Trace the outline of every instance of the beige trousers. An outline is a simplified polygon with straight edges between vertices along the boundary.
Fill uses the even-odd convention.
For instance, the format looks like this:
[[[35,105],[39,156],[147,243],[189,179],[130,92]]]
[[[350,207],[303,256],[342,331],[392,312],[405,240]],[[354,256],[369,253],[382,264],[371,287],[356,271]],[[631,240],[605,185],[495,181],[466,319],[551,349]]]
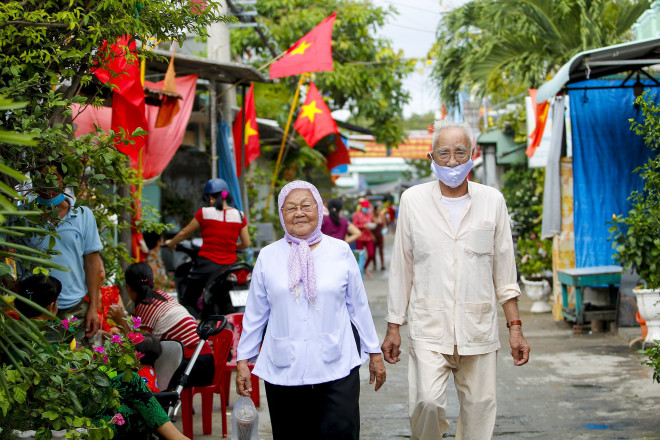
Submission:
[[[460,404],[460,409],[456,432],[456,440],[486,440],[492,438],[496,416],[496,352],[481,355],[459,356],[455,347],[453,355],[445,355],[432,351],[411,348],[409,359],[409,413],[412,435],[410,440],[438,440],[449,427],[446,415],[446,391],[450,373],[454,374],[454,381]]]

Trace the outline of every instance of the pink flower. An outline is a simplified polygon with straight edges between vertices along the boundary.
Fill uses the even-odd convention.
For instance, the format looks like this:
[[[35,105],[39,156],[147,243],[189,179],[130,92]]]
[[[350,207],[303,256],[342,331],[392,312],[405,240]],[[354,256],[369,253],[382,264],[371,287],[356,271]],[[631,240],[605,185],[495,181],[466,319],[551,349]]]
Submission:
[[[66,318],[63,320],[61,325],[66,329],[69,329],[70,325],[70,323],[74,322],[78,320],[76,317],[72,316],[69,317],[71,318]]]
[[[144,340],[144,336],[140,333],[129,332],[128,337],[134,345],[139,343],[143,341]]]
[[[144,357],[144,354],[140,352],[136,351],[135,353],[137,360],[139,360]]]
[[[542,246],[542,243],[541,242],[537,242],[536,245],[540,247]]]
[[[92,349],[98,353],[104,353],[104,348],[101,346],[97,346]]]
[[[141,325],[141,318],[139,317],[132,317],[133,324],[133,328],[135,329],[139,329]]]
[[[121,413],[118,413],[114,415],[110,421],[110,424],[115,424],[119,426],[123,425],[125,422],[125,421]]]
[[[104,364],[107,364],[109,360],[108,356],[106,355],[104,355],[103,360]]]
[[[119,334],[115,334],[111,339],[112,344],[113,343],[117,343],[122,344],[121,336]]]
[[[531,234],[530,238],[533,239],[537,238],[536,237],[536,235],[535,234]]]

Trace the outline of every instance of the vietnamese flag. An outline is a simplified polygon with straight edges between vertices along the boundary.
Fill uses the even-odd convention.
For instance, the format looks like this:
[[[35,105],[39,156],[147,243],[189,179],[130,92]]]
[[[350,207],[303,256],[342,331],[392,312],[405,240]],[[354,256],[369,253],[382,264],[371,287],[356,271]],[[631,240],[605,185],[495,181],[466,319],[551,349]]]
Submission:
[[[270,68],[270,79],[301,74],[306,72],[327,71],[333,71],[333,61],[331,49],[332,31],[334,22],[337,14],[333,13],[288,49],[283,57],[272,64]]]
[[[321,139],[327,135],[333,133],[338,133],[338,129],[329,109],[323,100],[314,83],[311,81],[307,94],[305,102],[302,106],[297,119],[294,123],[294,127],[302,136],[311,148]]]
[[[256,115],[256,110],[254,100],[254,84],[251,85],[246,95],[245,104],[245,132],[243,135],[243,123],[242,119],[243,113],[243,107],[241,107],[233,125],[234,146],[237,172],[237,176],[240,176],[242,171],[241,150],[241,138],[243,137],[245,156],[245,165],[246,167],[255,159],[260,155],[260,143]]]
[[[114,85],[113,94],[112,116],[111,129],[117,133],[122,129],[129,134],[139,127],[144,129],[148,128],[145,113],[145,103],[144,90],[141,82],[138,58],[136,52],[136,41],[130,41],[130,35],[124,35],[118,39],[116,43],[108,46],[106,41],[99,51],[101,59],[101,67],[92,70],[101,82]],[[130,157],[133,161],[137,161],[139,152],[146,143],[146,136],[131,137],[126,135],[126,139],[133,140],[134,143],[125,145],[121,142],[116,142],[115,147],[121,152]]]
[[[329,171],[341,165],[350,164],[351,162],[349,153],[348,149],[340,136],[335,136],[335,140],[334,149],[331,145],[331,149],[326,157],[327,160],[326,165]]]
[[[537,89],[528,89],[532,102],[532,107],[534,108],[536,119],[535,129],[529,137],[531,141],[526,151],[526,155],[530,158],[532,158],[535,152],[536,148],[540,145],[545,127],[549,110],[549,104],[548,100],[540,104],[536,103],[536,97]]]

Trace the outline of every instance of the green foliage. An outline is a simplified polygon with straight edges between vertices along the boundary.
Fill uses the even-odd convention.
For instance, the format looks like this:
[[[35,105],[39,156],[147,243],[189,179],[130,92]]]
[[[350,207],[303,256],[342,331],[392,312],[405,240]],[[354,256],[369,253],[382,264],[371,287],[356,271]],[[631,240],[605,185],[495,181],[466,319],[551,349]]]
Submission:
[[[654,369],[653,376],[653,381],[660,383],[660,341],[656,340],[656,345],[649,346],[649,347],[639,351],[639,353],[648,357],[648,359],[642,361],[642,365],[646,365],[651,367]]]
[[[637,168],[635,172],[639,174],[644,183],[643,189],[632,193],[629,198],[631,202],[631,209],[625,216],[621,214],[613,217],[609,230],[611,234],[610,239],[615,250],[614,258],[618,261],[627,269],[633,268],[645,283],[646,287],[651,289],[660,288],[660,237],[657,233],[660,229],[660,154],[660,145],[658,139],[660,132],[660,108],[646,92],[636,100],[642,111],[643,119],[641,123],[631,119],[631,130],[643,137],[645,144],[652,150],[653,154],[642,167]]]
[[[431,111],[424,114],[413,114],[409,117],[404,120],[401,125],[405,131],[410,131],[414,130],[425,131],[427,130],[429,124],[431,124],[435,121],[436,117],[434,112]]]
[[[542,275],[544,271],[552,269],[552,241],[547,239],[542,239],[535,233],[531,233],[528,238],[524,237],[519,237],[516,242],[517,251],[517,266],[519,273],[527,279],[531,279]]]
[[[346,108],[363,124],[374,130],[377,141],[394,147],[403,137],[403,130],[401,126],[403,105],[409,100],[408,93],[403,89],[402,80],[414,68],[414,62],[403,59],[403,53],[394,52],[388,40],[373,37],[376,31],[394,10],[373,6],[371,1],[329,0],[259,0],[256,5],[260,21],[269,29],[268,41],[284,51],[333,12],[338,12],[333,31],[332,48],[335,71],[315,73],[314,80],[320,91],[330,97],[328,104],[331,110]],[[281,79],[283,86],[259,86],[255,98],[260,117],[273,118],[283,123],[287,115],[297,83],[297,78],[292,77]],[[263,66],[273,57],[253,29],[233,29],[231,34],[232,52],[239,57],[245,57],[256,66]],[[263,94],[263,89],[272,87],[277,91],[270,94]]]
[[[210,1],[206,12],[199,14],[191,13],[189,0],[92,1],[80,0],[20,1],[5,1],[0,12],[0,94],[21,103],[20,108],[15,106],[0,119],[0,148],[0,164],[29,176],[35,186],[46,188],[54,185],[37,172],[42,165],[54,159],[61,159],[67,174],[64,183],[72,189],[77,199],[75,205],[89,205],[94,213],[102,236],[107,275],[121,275],[120,263],[128,258],[126,247],[114,241],[119,231],[131,226],[117,221],[117,216],[134,208],[132,196],[119,196],[119,188],[138,183],[135,172],[129,168],[126,157],[114,148],[115,133],[100,133],[75,139],[74,126],[76,115],[72,111],[72,103],[100,105],[100,96],[80,96],[81,91],[97,93],[101,90],[89,70],[96,64],[102,66],[101,48],[106,41],[112,42],[126,33],[145,45],[149,38],[160,40],[176,39],[183,42],[187,31],[203,34],[210,23],[228,18],[218,15],[218,4]],[[1,181],[10,188],[28,179],[5,175]],[[24,262],[26,272],[43,271],[38,261]],[[20,199],[3,191],[8,199],[1,198],[0,205],[17,204]],[[31,228],[44,226],[46,218],[33,218],[28,223]],[[29,146],[21,145],[16,135],[35,139]],[[141,226],[143,230],[162,229],[162,225],[152,223]],[[33,230],[26,230],[21,240],[27,239],[37,233]],[[23,218],[14,218],[11,224],[14,228],[24,222]],[[149,51],[140,51],[140,57],[155,56]]]
[[[183,42],[188,31],[203,35],[209,23],[228,19],[218,15],[218,2],[209,2],[205,13],[192,13],[189,0],[33,0],[5,1],[0,9],[0,106],[3,116],[0,120],[0,241],[0,276],[3,280],[2,291],[8,293],[4,283],[10,280],[10,269],[5,257],[23,265],[24,274],[41,273],[54,265],[49,261],[53,244],[52,233],[56,212],[43,214],[30,203],[31,188],[19,194],[13,189],[30,179],[33,188],[55,187],[53,179],[38,172],[43,165],[56,159],[60,160],[66,175],[64,183],[74,191],[77,205],[89,205],[94,213],[102,236],[107,276],[120,275],[119,264],[127,259],[126,249],[114,241],[117,230],[131,226],[114,220],[121,214],[132,214],[133,198],[118,196],[118,189],[138,182],[125,157],[114,148],[113,141],[117,135],[125,139],[126,133],[100,133],[75,139],[72,103],[100,105],[102,87],[93,82],[92,65],[103,67],[99,48],[125,34],[141,42],[144,49],[149,38],[160,40],[176,39]],[[97,396],[91,389],[108,380],[100,371],[99,360],[90,360],[90,350],[69,353],[62,347],[47,344],[38,330],[27,320],[15,321],[6,314],[11,307],[3,297],[0,302],[0,353],[3,357],[0,369],[0,400],[3,429],[10,422],[23,420],[44,425],[38,432],[39,438],[50,438],[50,428],[88,426],[87,410],[102,402],[113,405],[116,400],[105,386]],[[49,249],[41,253],[24,245],[32,239],[49,240]],[[90,430],[91,438],[109,438],[109,428]],[[124,354],[118,369],[123,370],[135,362]],[[141,50],[139,57],[153,57],[153,53]],[[145,230],[163,228],[153,224],[144,226]],[[66,416],[53,418],[54,413]]]
[[[22,369],[18,369],[13,365],[4,365],[0,368],[6,379],[6,387],[0,388],[0,425],[4,430],[0,435],[11,435],[12,429],[37,431],[37,438],[50,439],[51,430],[65,430],[75,438],[79,437],[105,439],[113,438],[111,428],[98,420],[99,415],[105,413],[115,413],[119,406],[119,395],[110,385],[110,376],[136,371],[139,365],[133,344],[127,335],[117,336],[114,342],[107,338],[102,346],[92,348],[77,345],[76,339],[81,339],[84,333],[81,327],[83,320],[65,320],[61,323],[33,321],[49,341],[48,349],[37,345],[29,346],[30,350],[14,351],[13,355],[20,359]],[[84,429],[87,433],[80,433],[77,429]]]
[[[544,168],[530,168],[525,164],[521,165],[515,165],[510,168],[504,173],[503,178],[504,186],[500,189],[506,200],[508,210],[514,222],[513,231],[514,236],[527,237],[536,232],[541,225],[544,177]]]
[[[445,16],[439,26],[437,44],[431,53],[437,61],[434,67],[433,76],[441,91],[441,97],[444,102],[454,105],[458,102],[458,92],[476,92],[481,96],[490,96],[497,101],[502,101],[524,92],[526,88],[537,88],[562,65],[579,52],[622,42],[630,37],[630,27],[650,5],[649,0],[600,0],[584,1],[562,0],[475,0],[455,9]]]
[[[540,238],[541,232],[543,201],[544,168],[529,168],[525,164],[512,166],[503,176],[504,186],[501,190],[505,198],[509,212],[513,220],[512,232],[516,240],[516,262],[519,273],[529,279],[538,276],[547,270],[552,270],[552,241]]]

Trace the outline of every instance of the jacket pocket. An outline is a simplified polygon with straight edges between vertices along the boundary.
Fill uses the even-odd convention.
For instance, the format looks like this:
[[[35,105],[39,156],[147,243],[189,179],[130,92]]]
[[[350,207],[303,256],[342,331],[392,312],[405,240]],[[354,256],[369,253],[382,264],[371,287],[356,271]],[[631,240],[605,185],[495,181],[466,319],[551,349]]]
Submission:
[[[488,221],[479,221],[474,223],[469,232],[468,241],[466,250],[471,253],[479,255],[492,255],[494,250],[494,240],[495,226],[494,222]]]
[[[331,363],[335,361],[341,357],[341,351],[340,336],[340,332],[338,329],[336,332],[330,333],[320,333],[320,340],[322,347],[322,360],[327,363]]]
[[[272,349],[270,353],[271,360],[274,366],[281,368],[288,367],[290,366],[293,360],[293,348],[291,341],[289,337],[284,337],[280,338],[272,337]]]
[[[411,334],[413,338],[436,339],[441,339],[444,335],[444,331],[443,320],[445,319],[443,306],[441,300],[436,298],[418,298],[413,301],[412,313]]]
[[[495,327],[493,323],[493,308],[491,303],[465,303],[465,334],[468,342],[479,343],[490,343],[494,341]]]

